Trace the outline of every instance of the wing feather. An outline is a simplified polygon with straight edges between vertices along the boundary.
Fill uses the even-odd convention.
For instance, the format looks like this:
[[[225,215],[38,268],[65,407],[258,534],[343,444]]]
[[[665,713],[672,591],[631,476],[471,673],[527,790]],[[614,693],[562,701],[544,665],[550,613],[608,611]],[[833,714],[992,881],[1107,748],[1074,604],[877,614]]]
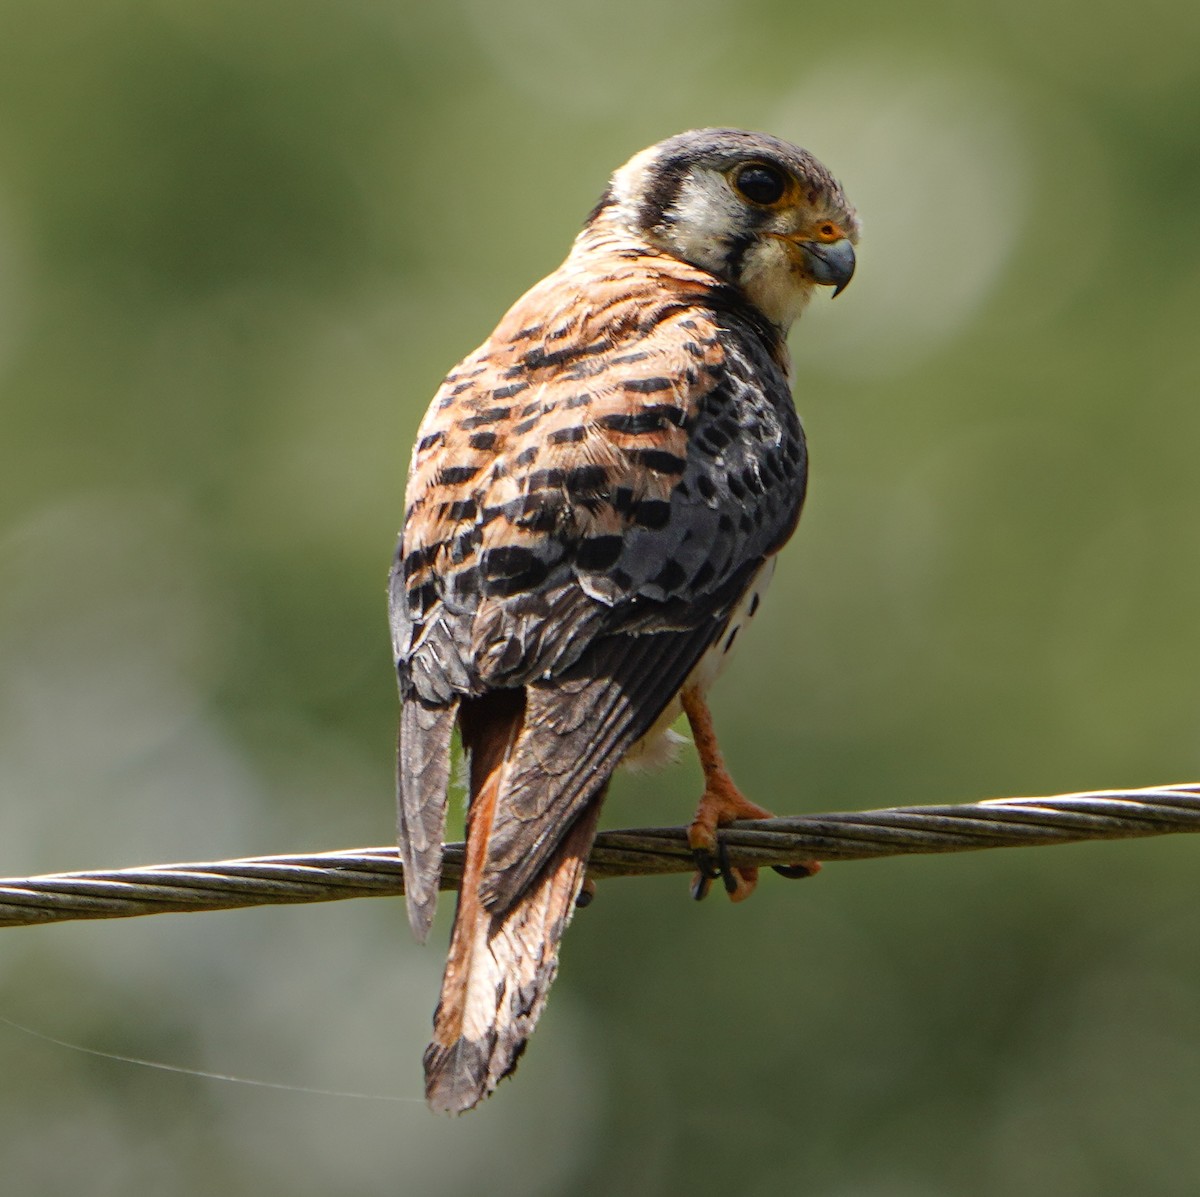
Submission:
[[[525,732],[516,744],[488,844],[488,854],[481,887],[484,904],[495,914],[501,914],[515,903],[553,853],[561,837],[588,808],[628,749],[649,730],[659,715],[676,694],[707,645],[720,633],[720,622],[686,631],[638,636],[632,648],[617,637],[594,649],[586,661],[550,685],[536,683],[528,687]]]
[[[446,772],[433,769],[432,758],[447,749],[454,711],[499,690],[523,690],[529,708],[496,808],[482,888],[492,912],[511,906],[635,741],[653,725],[721,629],[748,578],[792,531],[805,493],[806,450],[786,379],[786,351],[706,273],[639,244],[597,244],[575,255],[513,307],[490,339],[447,378],[421,426],[410,472],[405,524],[392,577],[392,622],[401,694],[419,710],[405,726],[424,743],[401,751],[401,832],[419,893],[414,928],[427,928],[432,911],[430,838],[444,822]]]

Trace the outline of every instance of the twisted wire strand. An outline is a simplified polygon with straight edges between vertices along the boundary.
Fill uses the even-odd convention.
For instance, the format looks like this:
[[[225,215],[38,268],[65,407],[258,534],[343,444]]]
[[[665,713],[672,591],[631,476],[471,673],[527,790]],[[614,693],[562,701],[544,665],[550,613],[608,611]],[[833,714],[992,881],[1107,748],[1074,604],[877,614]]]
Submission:
[[[845,861],[901,855],[1047,845],[1200,831],[1200,784],[1191,783],[1141,789],[1092,791],[1046,797],[994,799],[965,804],[905,807],[737,822],[720,833],[733,866],[783,865],[806,859]],[[380,847],[112,870],[52,874],[18,879],[0,879],[0,926],[31,925],[77,919],[108,918],[403,894],[402,872],[394,847]],[[684,826],[604,831],[596,839],[587,869],[594,878],[690,872],[695,868]],[[461,879],[464,844],[447,844],[440,888],[456,889]]]

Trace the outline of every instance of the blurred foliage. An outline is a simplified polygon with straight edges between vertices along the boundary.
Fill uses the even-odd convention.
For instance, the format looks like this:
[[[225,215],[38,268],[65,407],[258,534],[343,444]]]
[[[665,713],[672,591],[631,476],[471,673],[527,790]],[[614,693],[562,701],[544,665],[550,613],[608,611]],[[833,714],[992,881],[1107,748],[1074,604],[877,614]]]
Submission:
[[[860,4],[850,17],[778,0],[633,3],[329,0],[8,0],[0,10],[0,868],[8,874],[388,842],[394,702],[382,597],[413,429],[438,380],[524,288],[556,264],[611,170],[638,148],[685,127],[720,123],[767,129],[809,146],[841,176],[865,221],[859,278],[837,305],[817,304],[792,338],[814,463],[809,508],[755,629],[714,697],[728,757],[747,792],[783,812],[1188,780],[1200,777],[1200,558],[1196,552],[1200,265],[1200,8],[1183,0]],[[810,1192],[843,1197],[1191,1195],[1200,1181],[1200,940],[1193,916],[1196,845],[1185,840],[840,866],[802,887],[770,878],[747,907],[688,903],[682,879],[612,882],[570,932],[555,997],[517,1080],[470,1118],[438,1122],[414,1099],[441,957],[410,943],[398,902],[358,903],[4,932],[0,1015],[94,1049],[317,1088],[401,1094],[413,1105],[246,1088],[75,1053],[0,1023],[0,1151],[7,1186],[46,1194],[611,1193]],[[616,786],[607,823],[684,821],[698,790],[695,764]]]

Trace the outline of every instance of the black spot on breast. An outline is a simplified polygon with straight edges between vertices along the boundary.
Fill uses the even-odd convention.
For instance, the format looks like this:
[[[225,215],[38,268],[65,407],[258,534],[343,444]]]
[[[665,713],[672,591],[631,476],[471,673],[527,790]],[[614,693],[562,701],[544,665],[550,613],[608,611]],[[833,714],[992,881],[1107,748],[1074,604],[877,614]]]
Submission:
[[[785,482],[788,476],[784,466],[782,455],[777,453],[771,453],[762,458],[761,463],[764,470],[775,482]]]
[[[610,344],[604,339],[599,339],[583,346],[572,345],[558,350],[547,351],[540,346],[531,350],[522,357],[522,363],[525,369],[532,371],[561,366],[578,358],[590,356],[606,351]]]
[[[562,375],[563,379],[571,381],[577,381],[584,380],[605,372],[608,368],[608,363],[604,361],[585,361],[577,364]]]
[[[478,511],[478,505],[475,499],[458,500],[443,505],[442,512],[450,522],[459,522],[474,519]]]
[[[675,476],[682,474],[686,468],[686,459],[663,450],[654,449],[636,450],[631,456],[638,462],[650,470],[659,474]]]
[[[422,615],[428,612],[439,598],[437,584],[433,581],[429,581],[421,585],[406,590],[406,598],[410,613]]]
[[[672,592],[678,589],[686,579],[686,573],[682,566],[674,560],[668,560],[656,576],[651,580],[651,584],[659,586],[666,592]]]
[[[497,400],[510,398],[518,394],[527,389],[529,385],[528,381],[518,381],[503,386],[496,389],[492,392],[492,397]]]
[[[480,409],[476,414],[462,421],[461,426],[465,431],[477,428],[508,418],[512,410],[509,405]]]
[[[449,559],[452,565],[461,564],[473,555],[480,542],[481,536],[481,528],[477,525],[473,525],[465,531],[454,537],[449,546]]]
[[[746,490],[751,494],[757,496],[761,496],[764,492],[764,487],[757,471],[753,466],[748,466],[741,472],[741,481]]]
[[[442,467],[438,474],[438,481],[444,485],[458,485],[468,482],[476,476],[482,468],[481,464]]]
[[[592,494],[603,489],[607,483],[608,475],[607,468],[600,466],[582,466],[566,471],[565,484],[566,488],[572,496],[578,496],[584,494]]]
[[[483,451],[489,451],[494,448],[497,438],[497,433],[490,431],[478,432],[471,435],[468,442],[471,448]]]
[[[569,410],[588,405],[592,402],[592,396],[586,392],[579,392],[574,394],[562,401],[561,406],[565,409]]]
[[[535,587],[548,576],[549,564],[531,550],[523,546],[501,546],[484,552],[481,562],[485,591],[498,595],[509,595]]]
[[[717,489],[711,478],[706,474],[702,473],[698,473],[694,479],[697,490],[700,495],[706,502],[714,500],[717,493]]]
[[[652,529],[659,529],[666,526],[670,518],[670,502],[656,499],[646,499],[636,504],[631,513],[633,521],[640,526]]]
[[[595,422],[601,428],[629,435],[642,435],[659,431],[668,423],[677,427],[682,426],[685,416],[681,409],[671,404],[653,404],[644,407],[634,412],[611,414],[599,417]]]
[[[448,589],[458,601],[462,601],[475,598],[479,593],[481,584],[478,569],[473,566],[455,572],[450,575]]]
[[[534,445],[522,450],[514,459],[514,463],[518,466],[524,466],[532,463],[537,457],[540,450],[538,446]]]
[[[503,505],[503,513],[514,526],[530,531],[541,533],[556,531],[563,511],[561,497],[548,495],[546,491],[540,491],[514,499]]]
[[[729,445],[733,438],[731,433],[714,422],[706,424],[697,431],[695,439],[697,444],[701,449],[714,456],[720,453]]]
[[[423,452],[428,450],[445,441],[445,432],[440,430],[423,437],[418,444],[418,451]]]
[[[526,484],[529,491],[548,489],[562,487],[565,480],[565,472],[561,469],[542,469],[530,473]]]
[[[665,377],[658,376],[641,379],[636,379],[625,381],[624,388],[627,392],[641,393],[651,393],[672,389],[673,385],[672,380]]]
[[[541,417],[541,413],[539,412],[513,426],[513,433],[516,435],[522,435],[530,431],[537,424]]]
[[[581,540],[576,552],[576,561],[579,568],[590,571],[600,571],[610,568],[620,558],[623,542],[619,535],[602,535]]]
[[[427,567],[434,559],[441,546],[439,542],[413,550],[404,556],[402,566],[404,576],[406,580],[410,579],[413,575]]]
[[[572,427],[557,429],[549,433],[546,440],[550,444],[579,443],[587,437],[587,428],[583,424]]]

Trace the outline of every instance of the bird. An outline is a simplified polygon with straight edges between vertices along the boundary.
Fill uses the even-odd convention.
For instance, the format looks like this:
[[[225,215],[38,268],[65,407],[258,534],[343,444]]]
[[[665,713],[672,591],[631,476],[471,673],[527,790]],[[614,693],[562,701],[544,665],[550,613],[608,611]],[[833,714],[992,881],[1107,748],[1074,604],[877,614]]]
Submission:
[[[791,393],[787,332],[818,287],[841,293],[854,273],[860,222],[836,178],[810,153],[773,136],[728,127],[676,134],[636,154],[613,174],[562,265],[517,300],[484,343],[447,374],[418,429],[407,482],[404,521],[389,580],[389,613],[401,703],[397,759],[398,836],[409,923],[421,943],[431,931],[442,861],[453,732],[458,729],[467,763],[467,838],[461,886],[431,1042],[424,1055],[427,1103],[437,1112],[460,1113],[479,1104],[515,1067],[544,1007],[566,925],[590,894],[584,871],[608,784],[618,764],[661,764],[680,738],[670,728],[682,711],[690,724],[706,787],[687,836],[698,863],[692,896],[703,897],[718,876],[735,901],[753,890],[757,870],[728,867],[716,830],[734,819],[768,816],[738,790],[725,765],[705,696],[760,603],[778,553],[797,525],[807,486],[807,447]],[[807,876],[817,862],[800,862],[785,873]]]

